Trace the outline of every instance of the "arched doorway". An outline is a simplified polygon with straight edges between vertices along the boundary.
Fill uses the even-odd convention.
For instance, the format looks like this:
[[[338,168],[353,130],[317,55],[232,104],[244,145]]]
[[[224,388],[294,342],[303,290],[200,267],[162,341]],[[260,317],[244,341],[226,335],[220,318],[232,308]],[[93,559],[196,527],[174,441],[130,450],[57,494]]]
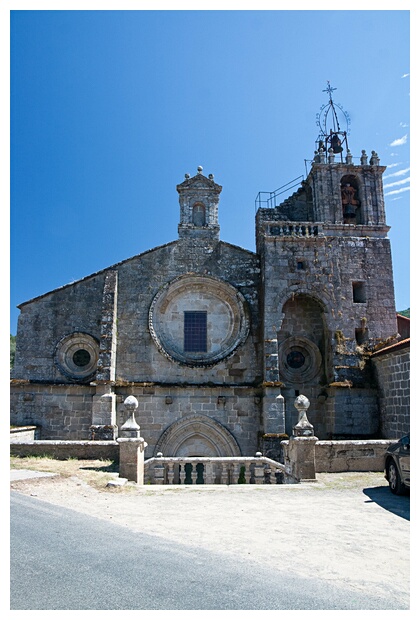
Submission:
[[[237,442],[233,435],[221,424],[210,417],[198,414],[194,414],[183,417],[172,424],[163,432],[156,445],[155,454],[160,452],[165,456],[193,456],[222,457],[241,456],[241,451]]]

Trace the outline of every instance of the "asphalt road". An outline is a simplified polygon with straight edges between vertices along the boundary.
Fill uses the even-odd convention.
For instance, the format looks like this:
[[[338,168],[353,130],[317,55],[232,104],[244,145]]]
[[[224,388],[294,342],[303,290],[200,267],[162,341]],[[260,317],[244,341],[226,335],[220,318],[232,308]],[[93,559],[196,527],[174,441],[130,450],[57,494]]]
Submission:
[[[395,606],[395,600],[359,592],[355,589],[338,587],[324,580],[302,578],[278,567],[267,568],[242,558],[232,560],[221,554],[190,546],[187,537],[184,544],[145,534],[36,499],[13,492],[11,496],[11,606],[11,610],[297,610],[359,610],[402,609]],[[285,541],[284,553],[293,553],[294,541]]]

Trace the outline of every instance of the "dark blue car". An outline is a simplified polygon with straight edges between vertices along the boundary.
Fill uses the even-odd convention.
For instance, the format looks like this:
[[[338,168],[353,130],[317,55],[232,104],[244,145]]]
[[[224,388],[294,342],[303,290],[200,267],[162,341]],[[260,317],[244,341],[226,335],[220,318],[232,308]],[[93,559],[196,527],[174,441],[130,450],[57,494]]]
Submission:
[[[385,477],[389,484],[391,492],[398,495],[402,494],[408,490],[410,486],[410,433],[395,443],[391,444],[386,451],[385,464]]]

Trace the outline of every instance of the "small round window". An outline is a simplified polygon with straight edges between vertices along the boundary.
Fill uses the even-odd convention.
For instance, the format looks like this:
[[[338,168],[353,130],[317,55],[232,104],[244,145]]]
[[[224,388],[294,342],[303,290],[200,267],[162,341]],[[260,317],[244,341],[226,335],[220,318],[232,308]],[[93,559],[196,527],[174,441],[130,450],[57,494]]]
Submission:
[[[286,359],[287,363],[288,366],[293,369],[298,369],[302,367],[305,363],[305,358],[304,354],[300,351],[296,350],[294,350],[289,353],[288,354]]]
[[[55,354],[55,361],[61,372],[65,375],[76,380],[89,380],[96,371],[99,352],[98,342],[91,335],[81,332],[76,332],[65,337],[58,343]]]
[[[316,345],[304,337],[294,337],[292,336],[283,341],[279,347],[279,367],[281,378],[289,382],[298,383],[314,379],[321,369],[322,359],[321,353]]]
[[[75,365],[81,368],[86,366],[89,365],[89,364],[91,360],[91,356],[89,352],[85,349],[79,349],[74,353],[73,357],[73,361]]]

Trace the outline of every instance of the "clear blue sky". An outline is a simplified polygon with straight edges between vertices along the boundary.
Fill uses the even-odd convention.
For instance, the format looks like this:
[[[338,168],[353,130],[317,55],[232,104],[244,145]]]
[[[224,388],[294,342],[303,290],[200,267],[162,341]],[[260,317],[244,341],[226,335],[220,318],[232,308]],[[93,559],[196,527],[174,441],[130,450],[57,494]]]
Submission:
[[[351,116],[350,149],[355,157],[375,149],[387,169],[384,176],[387,215],[392,246],[397,310],[409,307],[410,168],[409,151],[410,44],[408,11],[305,11],[188,11],[16,10],[11,13],[10,35],[11,51],[10,78],[11,179],[10,244],[11,253],[10,330],[15,335],[18,313],[15,305],[176,238],[179,215],[177,184],[200,165],[223,186],[219,215],[222,239],[254,251],[254,201],[259,190],[271,191],[306,172],[304,159],[311,160],[318,132],[315,115],[326,101],[327,79],[336,90],[333,97]]]

